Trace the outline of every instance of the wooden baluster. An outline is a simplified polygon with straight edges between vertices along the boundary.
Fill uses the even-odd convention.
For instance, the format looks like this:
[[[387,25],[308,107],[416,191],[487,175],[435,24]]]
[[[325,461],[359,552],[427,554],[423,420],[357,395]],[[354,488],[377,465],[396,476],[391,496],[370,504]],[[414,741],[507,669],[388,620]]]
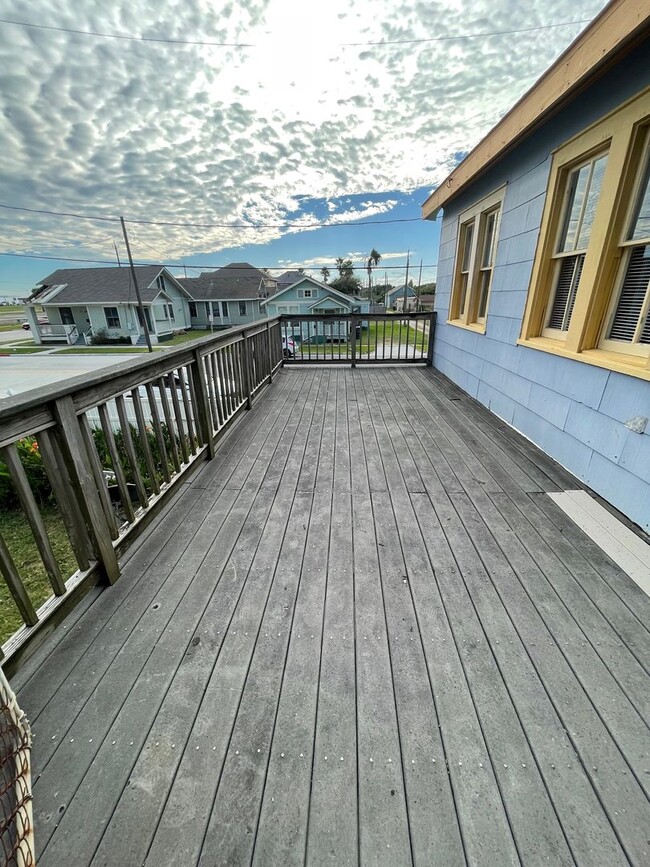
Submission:
[[[169,387],[171,394],[173,408],[180,440],[180,447],[184,463],[189,463],[189,454],[186,431],[183,422],[178,393],[178,386],[176,380],[176,370],[168,373]]]
[[[193,420],[192,407],[189,398],[189,380],[186,381],[184,367],[179,367],[177,372],[179,377],[183,405],[185,412],[189,450],[192,455],[196,455],[196,446],[197,438],[195,432]]]
[[[221,398],[224,420],[225,421],[229,419],[232,413],[231,404],[231,383],[226,372],[223,354],[226,350],[222,348],[215,353],[219,380],[219,387]]]
[[[161,472],[166,483],[171,482],[171,477],[169,469],[169,458],[165,441],[156,399],[153,386],[150,382],[145,385],[150,413],[154,431],[157,440],[161,463]]]
[[[117,537],[118,532],[106,485],[88,421],[84,413],[78,419],[71,396],[66,396],[56,401],[54,407],[61,456],[67,469],[74,493],[84,513],[84,517],[91,531],[94,549],[105,578],[111,585],[118,579],[120,572],[118,560],[111,540]]]
[[[80,430],[94,482],[108,527],[111,539],[116,540],[119,536],[116,519],[106,481],[98,454],[95,445],[91,428],[85,413],[79,419]]]
[[[248,335],[244,331],[244,341],[243,345],[244,357],[244,385],[246,400],[246,406],[250,411],[252,404],[252,392],[251,383],[252,379],[251,366],[251,354],[250,341]]]
[[[266,345],[265,349],[268,368],[268,373],[269,383],[272,383],[273,379],[273,364],[271,350],[271,342],[270,325],[267,321],[265,331],[265,339]]]
[[[211,370],[210,384],[211,390],[214,395],[216,409],[215,420],[215,430],[221,429],[225,421],[223,406],[223,402],[222,387],[219,370],[217,364],[217,352],[215,351],[208,356]]]
[[[24,622],[28,626],[34,626],[39,620],[32,602],[25,588],[9,551],[1,534],[0,536],[0,570],[5,580],[10,593],[19,611]]]
[[[38,444],[43,463],[55,497],[57,506],[66,529],[79,569],[85,572],[90,566],[90,559],[93,559],[93,552],[87,529],[77,501],[73,495],[72,489],[65,465],[58,457],[56,450],[56,445],[49,430],[43,430],[38,435]]]
[[[229,382],[229,393],[231,413],[233,415],[237,408],[236,383],[234,373],[234,367],[232,362],[233,346],[231,345],[226,347],[224,360],[224,364]]]
[[[151,451],[140,393],[138,388],[134,388],[131,392],[137,423],[140,441],[153,493],[157,495],[160,491],[155,465]]]
[[[31,528],[34,539],[47,573],[51,585],[56,595],[64,595],[66,591],[65,583],[61,575],[58,563],[55,557],[39,510],[30,487],[28,479],[15,445],[11,444],[0,449],[0,453],[8,467],[10,477],[20,502],[23,511]]]
[[[207,446],[210,460],[214,457],[215,452],[213,423],[211,414],[209,388],[206,379],[206,368],[203,358],[197,349],[194,355],[194,363],[188,368],[195,402],[197,424],[201,434],[202,440]]]
[[[164,378],[160,377],[156,382],[156,386],[159,392],[160,402],[162,407],[171,447],[172,456],[172,460],[176,473],[180,472],[181,463],[178,449],[176,428],[172,420],[171,413],[167,397],[167,391]]]
[[[123,396],[119,395],[115,399],[119,419],[122,433],[122,438],[127,458],[131,469],[131,473],[138,497],[140,505],[145,509],[148,505],[148,496],[140,470],[140,465],[135,450],[131,433],[131,427],[129,423]]]
[[[126,479],[123,467],[120,458],[115,439],[106,403],[102,403],[98,407],[100,417],[100,421],[109,455],[111,459],[112,469],[115,475],[122,506],[128,521],[132,524],[135,520],[135,515]]]

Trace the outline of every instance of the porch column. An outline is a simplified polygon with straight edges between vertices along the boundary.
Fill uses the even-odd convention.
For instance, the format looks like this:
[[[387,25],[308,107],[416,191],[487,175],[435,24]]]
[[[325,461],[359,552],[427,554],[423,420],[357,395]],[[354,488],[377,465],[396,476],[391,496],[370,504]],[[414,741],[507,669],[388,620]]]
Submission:
[[[25,307],[31,333],[36,344],[42,345],[42,342],[40,328],[36,311],[34,307],[30,305],[26,305]]]

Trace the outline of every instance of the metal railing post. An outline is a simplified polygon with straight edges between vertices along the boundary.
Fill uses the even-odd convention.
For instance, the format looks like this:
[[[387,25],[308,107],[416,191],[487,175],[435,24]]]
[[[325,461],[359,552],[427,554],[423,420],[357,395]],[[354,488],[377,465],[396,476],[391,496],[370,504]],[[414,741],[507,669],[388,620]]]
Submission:
[[[433,312],[430,316],[429,321],[429,329],[427,355],[426,366],[430,367],[433,366],[434,333],[437,313]]]
[[[357,328],[357,319],[356,315],[352,314],[351,321],[352,340],[351,349],[351,368],[355,369],[356,365],[356,350]]]
[[[270,324],[268,321],[266,324],[266,348],[268,365],[269,375],[269,383],[272,383],[273,379],[273,363],[271,353],[271,345]]]

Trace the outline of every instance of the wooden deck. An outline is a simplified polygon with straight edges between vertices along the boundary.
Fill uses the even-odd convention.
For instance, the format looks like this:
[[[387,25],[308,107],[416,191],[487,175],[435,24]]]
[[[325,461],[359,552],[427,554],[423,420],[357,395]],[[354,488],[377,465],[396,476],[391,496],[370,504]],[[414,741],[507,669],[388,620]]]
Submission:
[[[546,492],[580,487],[576,480],[435,372],[423,369],[309,369],[283,371],[199,472],[183,485],[163,513],[130,551],[117,585],[91,594],[13,681],[34,730],[35,821],[40,867],[91,865],[395,865],[616,865],[649,863],[649,733],[650,599],[551,501]]]

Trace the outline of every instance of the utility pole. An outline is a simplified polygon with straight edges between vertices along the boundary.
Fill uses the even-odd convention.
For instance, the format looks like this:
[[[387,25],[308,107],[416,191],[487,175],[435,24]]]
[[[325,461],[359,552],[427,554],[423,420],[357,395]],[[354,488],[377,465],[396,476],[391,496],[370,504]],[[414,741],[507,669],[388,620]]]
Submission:
[[[114,247],[116,255],[118,266],[119,267],[121,267],[121,263],[117,246],[117,245],[114,241]]]
[[[420,262],[419,272],[418,285],[418,290],[421,286],[421,280],[423,264],[422,258]],[[419,292],[416,292],[415,307],[415,313],[419,312]]]
[[[133,261],[129,242],[124,219],[121,215],[120,219],[131,270],[131,275],[133,280],[136,296],[141,317],[146,341],[149,353],[153,351],[152,347],[150,334],[147,321],[145,308],[144,309],[137,280],[136,271]]]
[[[403,298],[403,313],[407,313],[407,302],[408,280],[409,271],[410,255],[410,248],[407,252],[406,275],[404,287]]]

